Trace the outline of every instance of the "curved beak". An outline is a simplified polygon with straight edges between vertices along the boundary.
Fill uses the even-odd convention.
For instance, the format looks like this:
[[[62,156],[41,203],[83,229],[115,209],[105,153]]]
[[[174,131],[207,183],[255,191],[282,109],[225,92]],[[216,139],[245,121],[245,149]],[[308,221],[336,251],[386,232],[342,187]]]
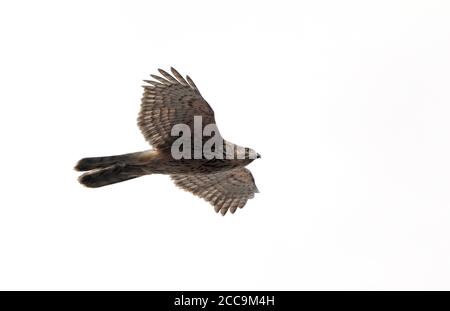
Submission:
[[[261,156],[258,152],[257,154],[257,159],[260,159],[261,157]]]

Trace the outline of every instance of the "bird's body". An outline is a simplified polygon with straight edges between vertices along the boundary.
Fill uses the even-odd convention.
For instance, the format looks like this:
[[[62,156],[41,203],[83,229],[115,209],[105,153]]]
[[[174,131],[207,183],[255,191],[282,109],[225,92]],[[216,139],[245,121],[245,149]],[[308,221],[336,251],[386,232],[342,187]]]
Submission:
[[[98,157],[81,159],[75,168],[79,171],[83,171],[109,167],[114,166],[122,167],[122,170],[132,171],[136,174],[141,173],[142,175],[155,174],[164,174],[168,175],[177,174],[185,174],[189,175],[215,173],[228,170],[247,165],[250,160],[226,159],[174,159],[171,154],[164,151],[156,150],[145,151],[128,154],[106,157]],[[83,174],[79,180],[83,182]],[[90,187],[96,187],[93,183]]]
[[[157,81],[144,81],[152,85],[146,85],[138,122],[141,131],[154,148],[150,150],[114,156],[84,158],[77,163],[75,170],[87,172],[80,176],[79,181],[87,187],[96,188],[151,174],[169,174],[176,185],[205,199],[214,205],[216,211],[224,214],[229,210],[233,213],[238,207],[242,207],[258,191],[251,173],[244,167],[253,161],[258,156],[252,149],[240,147],[224,140],[221,136],[215,124],[214,113],[210,106],[201,96],[193,81],[187,76],[187,81],[172,67],[173,76],[162,70],[160,72],[164,78],[152,75]],[[176,135],[183,129],[183,136]],[[205,131],[210,134],[205,136]],[[183,147],[181,152],[179,146]]]

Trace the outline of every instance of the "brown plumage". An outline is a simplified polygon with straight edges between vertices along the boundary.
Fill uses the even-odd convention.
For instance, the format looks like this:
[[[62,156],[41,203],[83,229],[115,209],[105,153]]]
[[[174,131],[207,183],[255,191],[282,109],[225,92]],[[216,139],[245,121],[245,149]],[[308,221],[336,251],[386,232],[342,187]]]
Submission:
[[[107,157],[94,157],[81,159],[74,168],[79,171],[88,171],[79,177],[79,182],[86,186],[94,188],[116,183],[150,174],[166,174],[170,175],[175,184],[185,190],[189,191],[214,205],[215,211],[225,215],[228,210],[232,213],[246,204],[247,200],[253,198],[258,191],[251,172],[244,167],[253,161],[258,156],[251,148],[243,148],[224,140],[215,125],[214,111],[202,97],[197,87],[189,76],[184,77],[171,67],[172,75],[160,69],[161,76],[151,75],[155,80],[145,80],[144,91],[140,112],[138,118],[138,125],[145,139],[155,148],[151,150]],[[172,149],[179,137],[172,133],[173,127],[182,124],[186,124],[192,135],[187,139],[183,140],[183,147],[189,146],[192,154],[200,150],[200,157],[190,158],[180,158],[175,156]],[[206,142],[210,137],[204,137],[203,131],[208,125],[212,125],[213,131],[221,143],[208,152],[206,148]],[[200,117],[202,121],[200,129],[196,127],[194,120]],[[197,138],[202,142],[199,146]],[[212,153],[217,155],[211,158]]]

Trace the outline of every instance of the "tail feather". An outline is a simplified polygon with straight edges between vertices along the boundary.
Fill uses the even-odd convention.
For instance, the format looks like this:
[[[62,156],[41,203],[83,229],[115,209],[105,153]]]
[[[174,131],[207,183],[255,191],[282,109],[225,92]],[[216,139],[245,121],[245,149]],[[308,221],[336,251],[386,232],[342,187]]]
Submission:
[[[97,157],[92,157],[84,158],[78,161],[77,165],[75,166],[75,170],[80,171],[86,171],[103,168],[109,167],[117,164],[126,163],[141,152],[136,153],[132,153],[120,155],[113,156]]]
[[[100,187],[132,179],[142,176],[142,174],[138,174],[134,172],[127,171],[126,167],[119,165],[116,165],[105,168],[82,174],[79,178],[79,182],[87,187],[94,188]]]

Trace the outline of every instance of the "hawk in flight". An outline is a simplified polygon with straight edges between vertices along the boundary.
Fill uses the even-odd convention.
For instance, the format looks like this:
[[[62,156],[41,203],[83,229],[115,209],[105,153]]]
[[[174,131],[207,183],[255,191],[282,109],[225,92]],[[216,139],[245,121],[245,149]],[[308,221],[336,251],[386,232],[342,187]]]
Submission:
[[[183,77],[175,69],[171,68],[172,75],[159,68],[160,75],[150,75],[155,80],[145,80],[144,91],[138,121],[138,125],[146,140],[152,145],[153,149],[145,151],[113,156],[82,158],[74,168],[78,171],[86,171],[79,178],[79,182],[88,187],[96,188],[151,174],[168,174],[177,186],[198,196],[211,203],[216,211],[224,215],[229,211],[233,213],[244,206],[258,191],[252,173],[244,167],[261,156],[251,149],[241,147],[224,140],[217,129],[213,110],[201,95],[197,87],[189,76]],[[183,152],[179,153],[182,145]],[[207,141],[203,140],[212,137]]]

